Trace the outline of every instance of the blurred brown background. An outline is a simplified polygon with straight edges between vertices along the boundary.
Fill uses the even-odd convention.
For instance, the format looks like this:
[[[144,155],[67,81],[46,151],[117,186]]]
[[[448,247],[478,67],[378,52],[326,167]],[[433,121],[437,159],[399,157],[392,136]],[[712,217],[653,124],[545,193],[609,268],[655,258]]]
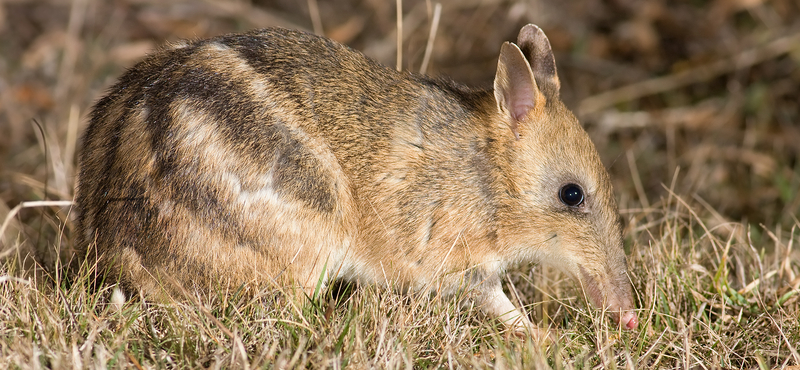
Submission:
[[[556,53],[564,100],[586,125],[613,176],[625,218],[631,223],[658,220],[664,211],[658,206],[669,194],[668,187],[692,205],[711,226],[727,227],[727,222],[749,222],[756,239],[761,232],[758,224],[789,231],[800,215],[800,132],[798,98],[800,79],[800,5],[795,0],[651,0],[559,0],[503,1],[495,0],[435,1],[403,0],[402,68],[420,71],[438,3],[441,7],[427,73],[448,76],[463,83],[489,87],[494,76],[497,56],[502,41],[514,39],[522,24],[537,23],[548,35]],[[64,0],[56,1],[7,0],[0,2],[0,201],[10,208],[22,201],[44,199],[46,182],[48,199],[72,199],[75,176],[75,154],[90,106],[123,71],[162,43],[183,38],[197,38],[276,25],[315,31],[349,45],[390,66],[396,66],[397,10],[395,0],[302,1],[251,1]],[[40,211],[22,211],[23,227],[34,228]]]

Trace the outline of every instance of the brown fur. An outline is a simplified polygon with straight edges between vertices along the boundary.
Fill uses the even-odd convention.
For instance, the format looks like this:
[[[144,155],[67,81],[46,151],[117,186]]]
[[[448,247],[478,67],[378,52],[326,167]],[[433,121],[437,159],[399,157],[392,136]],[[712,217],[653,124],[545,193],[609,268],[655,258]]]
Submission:
[[[94,245],[99,261],[127,290],[152,295],[175,290],[166,281],[177,283],[181,289],[208,291],[222,287],[285,287],[311,294],[320,276],[326,281],[340,278],[418,291],[435,290],[448,296],[461,289],[474,289],[484,311],[513,325],[531,325],[501,292],[500,275],[512,265],[534,261],[547,262],[575,275],[595,304],[626,313],[626,325],[633,309],[617,208],[608,176],[587,134],[558,98],[559,84],[549,43],[541,30],[531,25],[524,27],[517,44],[503,44],[494,90],[473,90],[449,81],[393,71],[338,43],[310,34],[276,28],[186,43],[157,52],[128,71],[94,109],[84,138],[77,201],[80,210],[79,227],[83,245]],[[586,200],[578,207],[567,206],[559,199],[559,189],[570,182],[582,186]]]

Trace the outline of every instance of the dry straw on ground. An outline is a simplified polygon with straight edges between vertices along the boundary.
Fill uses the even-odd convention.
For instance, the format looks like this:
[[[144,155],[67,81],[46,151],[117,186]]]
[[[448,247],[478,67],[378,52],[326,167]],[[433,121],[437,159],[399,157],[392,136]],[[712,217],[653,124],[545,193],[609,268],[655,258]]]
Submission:
[[[797,101],[800,82],[800,7],[792,0],[721,0],[688,2],[571,0],[567,1],[416,1],[265,1],[17,0],[0,2],[0,186],[1,256],[5,261],[0,270],[0,365],[23,368],[295,367],[404,368],[421,367],[540,368],[778,368],[800,365],[800,111]],[[556,330],[559,340],[545,348],[506,334],[475,312],[435,297],[408,296],[361,287],[321,293],[302,308],[278,303],[272,291],[248,300],[232,294],[167,305],[146,304],[138,300],[121,300],[110,288],[94,293],[81,278],[65,280],[63,266],[70,258],[74,214],[65,203],[72,200],[79,135],[91,105],[121,72],[162,42],[274,25],[310,29],[346,43],[389,65],[447,75],[471,85],[490,84],[500,44],[529,22],[540,24],[555,48],[565,102],[580,114],[611,172],[627,224],[625,241],[642,324],[636,332],[620,332],[584,301],[581,291],[557,271],[526,265],[510,275],[506,286],[537,321]]]

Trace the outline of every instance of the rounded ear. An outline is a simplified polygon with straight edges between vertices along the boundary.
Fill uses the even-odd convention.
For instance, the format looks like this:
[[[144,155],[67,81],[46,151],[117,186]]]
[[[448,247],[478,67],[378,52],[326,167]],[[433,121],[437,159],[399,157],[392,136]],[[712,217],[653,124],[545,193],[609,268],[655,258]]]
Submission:
[[[555,60],[549,40],[543,31],[537,26],[532,24],[528,24],[521,29],[517,40],[517,44],[529,63],[540,89],[546,94],[548,98],[553,98],[557,97],[560,89],[560,82],[557,75]]]
[[[533,73],[529,64],[519,47],[510,42],[506,42],[502,45],[498,63],[497,73],[494,82],[494,92],[499,111],[510,116],[509,124],[515,136],[519,138],[517,122],[521,120],[535,107],[539,92]]]

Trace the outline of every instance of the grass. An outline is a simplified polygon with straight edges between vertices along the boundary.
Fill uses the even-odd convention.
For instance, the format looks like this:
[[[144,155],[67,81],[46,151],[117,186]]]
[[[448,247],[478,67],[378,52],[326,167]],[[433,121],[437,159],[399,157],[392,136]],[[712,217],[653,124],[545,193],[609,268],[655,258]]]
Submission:
[[[697,211],[676,195],[657,208],[654,221],[643,224],[630,223],[631,252],[629,261],[641,322],[637,331],[623,332],[585,302],[580,291],[557,272],[539,268],[523,268],[510,274],[508,285],[540,323],[554,328],[557,340],[544,347],[504,332],[500,326],[457,299],[409,295],[358,287],[338,294],[331,289],[299,306],[288,304],[272,291],[247,299],[232,294],[160,304],[115,296],[113,285],[94,292],[82,277],[68,284],[62,275],[46,274],[42,268],[32,270],[40,275],[27,276],[7,261],[0,283],[0,364],[24,368],[167,368],[299,368],[421,368],[440,367],[576,369],[603,368],[777,368],[800,363],[798,348],[800,341],[800,270],[795,246],[800,239],[800,223],[781,238],[765,228],[762,232],[775,238],[771,246],[756,247],[750,240],[753,231],[738,223],[710,230]],[[92,266],[82,266],[84,277]]]
[[[402,52],[398,58],[394,2],[346,1],[257,6],[260,2],[160,1],[104,2],[89,0],[30,2],[0,3],[0,183],[0,312],[0,368],[532,368],[536,369],[663,368],[774,369],[800,366],[800,138],[797,87],[800,83],[797,31],[800,8],[788,0],[737,2],[565,2],[554,5],[487,0],[436,3],[408,0],[403,3]],[[538,23],[549,36],[556,53],[564,101],[579,114],[610,169],[626,223],[626,250],[641,321],[638,330],[622,333],[601,313],[592,308],[572,281],[550,267],[522,266],[508,275],[505,286],[513,300],[522,303],[535,321],[556,331],[556,341],[544,347],[510,334],[463,301],[403,294],[366,287],[324,292],[301,305],[288,305],[279,292],[266,291],[254,298],[220,295],[159,304],[116,294],[112,285],[95,292],[87,283],[92,266],[83,265],[75,279],[65,279],[73,245],[74,214],[67,205],[74,191],[75,153],[89,107],[122,71],[165,40],[211,35],[275,24],[314,27],[392,66],[399,60],[406,69],[446,75],[472,85],[489,85],[501,41],[513,39],[521,24]]]

